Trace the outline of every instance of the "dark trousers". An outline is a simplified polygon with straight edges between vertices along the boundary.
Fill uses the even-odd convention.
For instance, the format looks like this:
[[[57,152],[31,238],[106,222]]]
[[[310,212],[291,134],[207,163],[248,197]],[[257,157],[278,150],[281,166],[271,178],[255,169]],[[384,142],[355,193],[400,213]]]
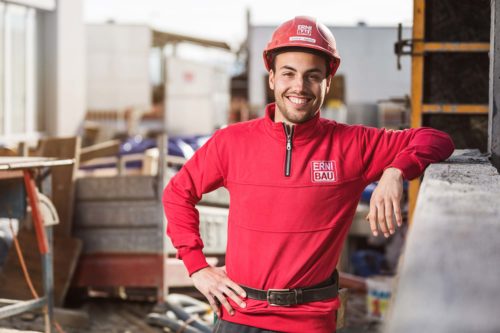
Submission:
[[[214,333],[278,333],[280,332],[262,329],[255,327],[237,324],[229,322],[219,319],[215,325],[213,332]]]

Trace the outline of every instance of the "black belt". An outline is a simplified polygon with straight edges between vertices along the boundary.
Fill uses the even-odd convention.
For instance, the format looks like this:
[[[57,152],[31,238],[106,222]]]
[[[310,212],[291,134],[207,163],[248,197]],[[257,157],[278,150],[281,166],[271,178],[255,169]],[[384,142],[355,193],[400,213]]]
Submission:
[[[319,284],[305,288],[283,289],[272,289],[264,290],[256,289],[245,286],[241,286],[246,292],[248,298],[267,301],[272,306],[289,306],[335,298],[338,294],[338,273],[336,269],[331,277]]]

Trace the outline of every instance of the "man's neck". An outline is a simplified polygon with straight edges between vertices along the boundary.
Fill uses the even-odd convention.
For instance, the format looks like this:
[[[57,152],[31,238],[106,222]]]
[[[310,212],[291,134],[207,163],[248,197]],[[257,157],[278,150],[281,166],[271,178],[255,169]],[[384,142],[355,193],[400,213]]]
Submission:
[[[277,106],[274,113],[274,122],[280,122],[285,123],[285,124],[290,126],[294,126],[295,124],[286,119],[279,110]]]

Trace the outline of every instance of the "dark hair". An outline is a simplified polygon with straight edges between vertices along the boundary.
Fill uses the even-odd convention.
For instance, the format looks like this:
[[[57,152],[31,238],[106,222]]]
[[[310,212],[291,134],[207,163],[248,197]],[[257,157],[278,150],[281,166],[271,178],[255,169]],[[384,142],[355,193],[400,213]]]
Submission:
[[[301,52],[313,54],[321,57],[325,60],[326,72],[326,76],[327,78],[330,74],[330,63],[331,59],[328,56],[328,55],[323,52],[314,49],[292,46],[294,47],[285,47],[277,49],[272,51],[271,56],[271,68],[274,72],[276,71],[275,66],[275,60],[278,55],[282,53],[291,52]]]

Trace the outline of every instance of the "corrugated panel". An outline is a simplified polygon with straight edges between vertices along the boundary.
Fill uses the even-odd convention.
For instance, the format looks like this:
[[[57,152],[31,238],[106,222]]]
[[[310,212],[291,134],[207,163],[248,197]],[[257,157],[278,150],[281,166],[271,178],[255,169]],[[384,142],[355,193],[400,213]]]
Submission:
[[[160,235],[157,227],[149,228],[98,228],[78,229],[74,231],[75,236],[83,240],[84,244],[83,249],[83,253],[160,253],[162,248],[160,242],[162,235]]]
[[[452,42],[476,42],[481,41],[486,42],[490,42],[490,0],[426,0],[425,4],[426,8],[425,13],[425,41]]]
[[[434,114],[432,115],[424,115],[423,120],[423,126],[427,126],[447,132],[453,140],[456,149],[465,149],[469,147],[474,147],[478,149],[482,152],[487,152],[488,118],[486,115],[459,115],[459,116],[451,114]]]
[[[154,225],[150,227],[111,227],[78,228],[74,230],[74,235],[84,241],[83,253],[161,253],[161,241],[162,237],[167,237],[165,233],[160,234],[159,228]],[[204,243],[204,252],[211,254],[224,254],[226,250],[227,236],[227,226],[228,210],[223,208],[203,207],[198,207],[200,214],[200,233]],[[168,239],[168,248],[170,253],[175,253],[175,250]]]
[[[160,204],[155,200],[144,201],[108,201],[100,202],[96,201],[78,202],[76,206],[75,217],[75,222],[74,226],[77,228],[100,227],[145,227],[149,226],[156,227],[161,223],[162,211]]]
[[[488,99],[489,57],[487,52],[474,52],[472,53],[434,53],[426,55],[424,61],[424,72],[423,99],[424,103],[447,104],[488,104]]]
[[[93,177],[81,178],[77,180],[76,189],[76,201],[87,200],[112,200],[116,201],[121,199],[126,200],[137,200],[156,199],[157,195],[157,184],[155,176],[129,176],[99,177]]]

